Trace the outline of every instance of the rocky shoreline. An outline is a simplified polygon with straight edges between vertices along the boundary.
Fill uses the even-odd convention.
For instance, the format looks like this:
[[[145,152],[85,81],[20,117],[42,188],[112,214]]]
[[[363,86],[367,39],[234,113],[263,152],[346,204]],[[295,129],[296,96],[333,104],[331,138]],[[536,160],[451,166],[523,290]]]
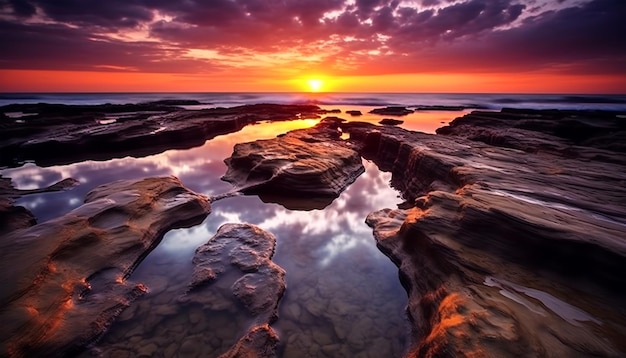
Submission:
[[[476,357],[485,356],[595,356],[618,357],[625,354],[626,311],[622,303],[626,297],[626,185],[626,119],[623,113],[595,111],[548,111],[506,109],[499,112],[476,111],[456,119],[434,135],[328,117],[314,127],[235,146],[223,179],[233,183],[236,191],[295,209],[324,208],[363,172],[362,157],[373,161],[379,168],[392,173],[392,185],[402,193],[405,203],[399,208],[381,208],[364,219],[372,228],[377,247],[399,267],[401,281],[409,296],[407,308],[414,340],[406,356]],[[2,277],[0,354],[18,357],[42,353],[55,357],[79,352],[107,331],[108,327],[150,287],[125,280],[133,269],[155,247],[168,229],[198,225],[209,212],[213,200],[228,200],[228,195],[210,198],[187,189],[177,178],[168,177],[110,183],[92,190],[80,207],[60,218],[37,224],[33,215],[12,201],[21,195],[35,194],[14,189],[7,177],[0,180],[0,258]],[[181,103],[157,102],[133,106],[66,106],[32,105],[2,107],[1,112],[37,113],[24,117],[1,117],[0,165],[15,165],[29,159],[42,166],[92,159],[103,159],[126,155],[141,156],[169,149],[194,147],[213,137],[259,121],[319,117],[327,112],[315,106],[260,105],[195,111],[180,109]],[[275,357],[279,337],[270,326],[277,319],[277,308],[286,288],[284,278],[288,273],[271,261],[276,241],[273,235],[247,223],[226,224],[197,251],[188,292],[181,292],[181,302],[210,307],[210,291],[220,277],[239,275],[230,292],[254,318],[253,323],[224,357]],[[76,182],[69,179],[44,190],[70,190]],[[384,115],[402,114],[396,107],[380,109]]]

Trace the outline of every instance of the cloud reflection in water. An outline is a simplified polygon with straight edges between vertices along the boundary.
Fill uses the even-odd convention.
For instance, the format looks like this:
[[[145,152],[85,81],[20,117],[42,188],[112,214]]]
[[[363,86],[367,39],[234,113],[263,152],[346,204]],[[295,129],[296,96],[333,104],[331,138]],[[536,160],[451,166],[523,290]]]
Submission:
[[[403,312],[407,297],[398,280],[396,267],[376,248],[371,230],[363,221],[369,212],[387,207],[394,207],[400,200],[397,193],[389,187],[390,174],[379,171],[374,164],[364,161],[366,171],[324,210],[294,211],[277,204],[265,203],[257,196],[236,196],[213,202],[212,212],[202,226],[171,231],[162,242],[139,266],[130,279],[145,283],[151,291],[141,302],[130,320],[135,327],[113,328],[110,337],[103,340],[99,346],[106,352],[109,344],[120,348],[127,341],[126,332],[141,330],[144,340],[157,339],[153,329],[155,322],[153,311],[190,313],[195,307],[183,307],[173,298],[183,291],[191,276],[191,261],[195,248],[207,241],[222,224],[229,222],[246,222],[255,224],[276,235],[278,244],[273,260],[287,271],[288,290],[281,304],[281,316],[275,325],[281,334],[283,356],[310,356],[330,341],[335,347],[336,355],[355,356],[360,352],[377,352],[384,356],[401,356],[406,345],[405,339],[408,331]],[[271,138],[290,129],[308,127],[318,121],[304,120],[281,123],[266,123],[247,127],[239,132],[215,138],[200,147],[184,150],[173,150],[143,158],[123,158],[101,162],[89,161],[68,165],[41,168],[31,164],[2,171],[3,176],[11,177],[18,188],[26,189],[46,186],[64,178],[74,177],[82,184],[70,191],[49,193],[22,197],[18,203],[31,209],[40,222],[62,215],[81,204],[86,194],[96,186],[120,179],[136,179],[154,176],[175,175],[192,190],[209,195],[221,194],[231,190],[231,185],[218,179],[227,171],[223,159],[231,155],[234,144],[261,138]],[[203,332],[214,331],[209,321]],[[242,318],[232,317],[233,321],[242,322]],[[178,333],[167,332],[174,339]]]

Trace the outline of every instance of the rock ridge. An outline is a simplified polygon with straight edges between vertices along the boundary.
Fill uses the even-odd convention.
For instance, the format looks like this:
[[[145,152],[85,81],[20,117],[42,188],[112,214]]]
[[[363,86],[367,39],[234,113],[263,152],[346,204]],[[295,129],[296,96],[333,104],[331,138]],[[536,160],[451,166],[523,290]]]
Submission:
[[[169,229],[199,224],[210,211],[210,204],[207,198],[189,191],[174,176],[130,181],[119,181],[98,187],[88,194],[83,205],[61,217],[5,235],[0,243],[0,268],[2,283],[0,301],[3,308],[0,317],[3,323],[0,329],[0,355],[17,357],[38,355],[63,356],[76,353],[102,334],[118,315],[134,300],[146,292],[146,287],[139,283],[133,283],[125,280],[139,262],[151,251]]]
[[[626,228],[626,191],[624,187],[626,169],[616,152],[576,144],[571,140],[540,131],[523,133],[519,145],[498,145],[471,137],[481,131],[481,124],[472,122],[470,116],[459,123],[473,128],[474,132],[454,127],[445,136],[416,133],[393,127],[381,127],[360,123],[347,123],[342,126],[361,153],[392,174],[392,184],[402,192],[407,202],[402,209],[386,209],[370,214],[366,221],[373,228],[378,247],[398,265],[402,282],[409,294],[408,314],[414,324],[416,342],[408,356],[622,356],[626,350],[622,335],[626,326],[626,312],[620,303],[625,297],[626,243],[623,233]],[[512,120],[488,121],[489,129],[497,137],[509,133]],[[551,144],[538,150],[529,150],[536,139]],[[535,120],[552,121],[551,116],[530,112]],[[505,112],[486,116],[518,117],[522,114]],[[594,116],[586,112],[577,114],[588,119]]]
[[[80,106],[39,104],[35,105],[12,105],[0,107],[2,117],[0,148],[0,165],[13,166],[30,159],[42,166],[65,164],[85,160],[105,160],[129,155],[139,157],[159,153],[169,149],[185,149],[201,145],[207,140],[219,135],[238,131],[248,124],[266,120],[279,121],[303,118],[319,118],[319,114],[324,113],[319,107],[310,105],[285,105],[261,104],[224,108],[215,108],[199,110],[188,110],[156,102],[136,105],[114,105]],[[14,111],[32,113],[15,119],[7,118],[5,113]]]
[[[237,190],[246,194],[258,195],[264,200],[278,203],[292,209],[321,209],[329,204],[364,171],[359,153],[348,147],[341,138],[340,127],[342,120],[333,117],[325,119],[313,128],[292,131],[272,139],[236,144],[232,155],[224,161],[229,169],[222,179],[233,184]],[[305,207],[304,204],[313,206]]]

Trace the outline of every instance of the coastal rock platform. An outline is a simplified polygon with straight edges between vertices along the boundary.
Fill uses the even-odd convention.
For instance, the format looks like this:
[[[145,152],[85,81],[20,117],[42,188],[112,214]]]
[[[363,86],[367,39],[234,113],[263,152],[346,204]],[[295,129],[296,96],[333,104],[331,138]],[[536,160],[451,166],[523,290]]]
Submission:
[[[247,125],[266,120],[279,121],[303,118],[319,118],[319,114],[326,113],[318,107],[310,105],[284,105],[262,104],[225,108],[214,108],[198,110],[187,110],[178,106],[189,103],[162,101],[135,105],[102,105],[92,106],[36,104],[18,104],[0,107],[0,128],[3,134],[0,140],[0,165],[14,165],[29,159],[41,166],[47,166],[70,163],[83,160],[103,160],[128,156],[140,157],[162,152],[169,149],[179,149],[195,147],[218,135],[238,131]],[[18,118],[7,117],[5,113],[22,113]]]
[[[621,303],[625,300],[626,244],[626,171],[622,153],[590,146],[594,139],[574,138],[544,130],[555,126],[555,114],[564,121],[577,121],[607,128],[619,128],[624,119],[613,114],[597,113],[544,113],[536,111],[505,111],[471,114],[456,120],[436,136],[406,131],[400,128],[347,123],[344,127],[363,154],[393,174],[392,182],[408,201],[399,209],[386,209],[370,214],[366,222],[373,227],[378,247],[399,266],[402,282],[409,294],[408,312],[418,338],[408,356],[488,357],[493,356],[622,356],[625,351],[626,311]],[[534,130],[515,128],[532,118]]]
[[[408,294],[407,311],[414,339],[406,357],[620,357],[626,355],[626,200],[625,113],[594,111],[547,111],[506,109],[499,112],[476,111],[456,119],[433,135],[408,131],[400,127],[346,121],[331,116],[314,127],[290,132],[273,139],[236,144],[224,179],[234,184],[236,191],[296,209],[324,208],[363,172],[362,159],[373,161],[381,170],[391,172],[391,185],[400,191],[405,202],[396,208],[382,208],[361,219],[371,226],[377,247],[399,267],[400,280]],[[177,178],[168,177],[116,182],[98,187],[87,195],[85,204],[56,219],[37,224],[31,214],[14,206],[13,198],[29,193],[14,189],[7,178],[0,179],[0,209],[15,226],[6,226],[0,240],[0,356],[73,355],[102,335],[116,319],[133,317],[126,308],[151,288],[131,281],[127,277],[157,244],[167,229],[198,225],[211,209],[211,200],[226,199],[230,193],[211,199],[186,189]],[[316,106],[282,106],[264,105],[202,111],[186,111],[166,101],[142,109],[143,114],[122,115],[113,122],[95,123],[95,109],[81,106],[74,115],[58,114],[59,125],[49,121],[54,109],[35,106],[48,123],[39,127],[37,115],[24,119],[2,118],[9,134],[0,141],[1,165],[12,165],[23,159],[34,159],[39,165],[120,155],[138,155],[202,142],[223,130],[228,132],[258,120],[288,119],[322,114]],[[231,311],[245,310],[244,327],[229,323],[228,333],[239,332],[220,352],[225,357],[275,357],[279,338],[271,326],[277,318],[277,307],[285,292],[285,271],[271,261],[276,243],[274,236],[250,224],[226,224],[196,252],[190,284],[180,292],[180,305],[190,309],[184,320],[195,324],[193,334],[180,342],[158,346],[151,341],[140,349],[153,354],[161,347],[171,354],[196,352],[198,337],[207,338],[203,324],[208,312],[225,311],[223,316],[210,316],[221,326],[228,324]],[[173,319],[178,308],[158,304],[152,308]],[[66,190],[77,184],[69,179],[44,190]],[[106,107],[105,113],[123,113],[121,108]],[[66,131],[71,122],[76,121],[76,133]],[[61,148],[59,156],[51,155],[53,148]]]
[[[210,211],[209,199],[189,191],[174,177],[164,177],[132,181],[119,181],[98,187],[88,194],[83,205],[61,217],[4,235],[0,243],[0,280],[2,284],[0,294],[0,356],[65,356],[79,351],[102,334],[115,319],[131,302],[149,289],[140,283],[133,283],[125,280],[135,267],[158,243],[167,230],[199,224]]]
[[[341,137],[340,127],[342,120],[333,117],[325,119],[314,128],[292,131],[273,139],[237,144],[231,157],[225,160],[229,169],[222,179],[233,184],[239,192],[259,195],[263,200],[280,203],[286,207],[299,209],[308,208],[324,208],[333,200],[364,171],[359,153],[345,145]]]

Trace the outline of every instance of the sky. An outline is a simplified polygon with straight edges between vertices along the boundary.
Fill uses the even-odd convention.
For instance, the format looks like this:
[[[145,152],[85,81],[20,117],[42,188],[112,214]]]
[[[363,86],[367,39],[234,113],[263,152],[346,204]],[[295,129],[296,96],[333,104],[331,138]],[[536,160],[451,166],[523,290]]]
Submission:
[[[626,0],[212,0],[0,0],[0,92],[253,92],[260,91],[283,92],[318,90],[344,92],[422,92],[597,93],[626,93]]]

